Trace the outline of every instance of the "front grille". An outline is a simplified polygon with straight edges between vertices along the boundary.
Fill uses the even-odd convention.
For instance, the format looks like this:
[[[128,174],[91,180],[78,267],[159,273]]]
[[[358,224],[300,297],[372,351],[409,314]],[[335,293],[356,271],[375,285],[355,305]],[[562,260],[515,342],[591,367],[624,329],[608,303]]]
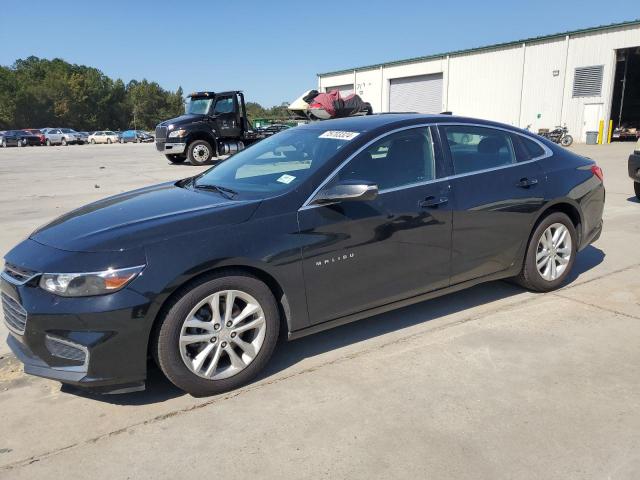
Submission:
[[[27,320],[27,313],[21,305],[16,300],[4,293],[0,295],[2,303],[4,318],[5,322],[10,330],[21,335],[24,334]]]
[[[7,263],[6,262],[3,274],[13,283],[21,284],[25,283],[35,276],[38,272],[33,271]]]
[[[45,345],[51,354],[53,356],[85,364],[87,358],[87,348],[69,341],[46,335],[45,340]]]
[[[161,126],[157,126],[155,132],[155,136],[156,140],[163,140],[166,138],[167,132],[167,127]]]

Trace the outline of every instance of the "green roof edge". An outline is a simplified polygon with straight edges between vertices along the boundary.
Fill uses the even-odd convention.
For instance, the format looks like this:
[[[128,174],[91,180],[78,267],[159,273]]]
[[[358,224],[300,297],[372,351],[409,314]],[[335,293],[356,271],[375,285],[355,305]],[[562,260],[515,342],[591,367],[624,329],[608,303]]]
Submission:
[[[373,69],[383,67],[414,63],[429,60],[451,56],[490,50],[513,46],[525,43],[539,42],[573,35],[584,34],[636,25],[640,25],[640,19],[636,19],[623,22],[586,28],[582,29],[529,38],[507,42],[466,49],[405,59],[386,62],[322,73],[317,74],[318,77],[323,77]]]

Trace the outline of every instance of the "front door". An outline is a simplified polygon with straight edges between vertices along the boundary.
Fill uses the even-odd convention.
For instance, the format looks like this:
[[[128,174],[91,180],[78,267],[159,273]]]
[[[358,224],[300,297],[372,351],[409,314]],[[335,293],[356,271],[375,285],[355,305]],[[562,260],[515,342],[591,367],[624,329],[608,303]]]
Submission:
[[[599,132],[599,123],[602,118],[602,111],[603,105],[600,103],[596,104],[585,104],[583,112],[583,123],[582,127],[581,138],[582,142],[586,142],[586,136],[587,132],[592,131]]]
[[[505,130],[465,125],[441,125],[441,137],[446,141],[454,172],[451,182],[454,197],[451,278],[453,284],[503,271],[513,266],[528,239],[532,221],[544,202],[545,177],[539,162],[517,157],[516,152],[521,147],[517,137]]]
[[[450,184],[445,180],[437,180],[441,173],[441,155],[435,154],[431,128],[421,127],[399,131],[386,136],[354,157],[329,183],[348,181],[355,182],[360,181],[377,183],[379,190],[378,198],[370,201],[343,202],[324,206],[312,205],[299,211],[299,227],[304,240],[303,265],[310,319],[312,325],[447,286],[449,282],[451,223],[452,214],[448,202]]]
[[[236,138],[240,136],[241,132],[241,126],[238,120],[238,110],[237,101],[234,94],[227,96],[220,96],[216,98],[213,114],[215,118],[216,126],[220,136],[228,138]]]

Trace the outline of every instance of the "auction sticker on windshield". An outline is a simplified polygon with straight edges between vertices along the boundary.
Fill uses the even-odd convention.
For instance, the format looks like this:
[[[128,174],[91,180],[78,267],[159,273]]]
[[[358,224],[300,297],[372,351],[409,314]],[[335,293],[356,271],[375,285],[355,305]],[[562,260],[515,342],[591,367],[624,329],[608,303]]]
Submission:
[[[286,174],[283,174],[282,176],[277,179],[277,181],[283,183],[288,184],[292,182],[292,181],[297,177]]]
[[[359,135],[359,132],[339,131],[326,131],[318,137],[321,138],[326,138],[342,140],[349,141]]]

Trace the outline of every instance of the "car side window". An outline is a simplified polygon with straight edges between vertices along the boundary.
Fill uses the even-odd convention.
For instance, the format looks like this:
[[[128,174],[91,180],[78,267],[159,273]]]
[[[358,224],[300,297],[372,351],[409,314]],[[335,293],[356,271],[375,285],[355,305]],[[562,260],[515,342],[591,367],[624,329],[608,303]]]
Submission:
[[[538,143],[530,139],[520,135],[515,135],[518,146],[518,161],[526,161],[538,158],[544,156],[546,152]]]
[[[443,126],[451,154],[455,174],[469,173],[516,163],[516,156],[510,134],[506,131],[489,128],[463,125]]]
[[[381,139],[358,154],[338,172],[337,181],[360,180],[375,183],[380,190],[395,188],[427,181],[435,179],[435,158],[433,142],[429,126],[400,131],[389,135]]]
[[[233,112],[233,98],[228,97],[226,98],[222,98],[217,100],[214,108],[214,114],[222,114],[229,113]]]

